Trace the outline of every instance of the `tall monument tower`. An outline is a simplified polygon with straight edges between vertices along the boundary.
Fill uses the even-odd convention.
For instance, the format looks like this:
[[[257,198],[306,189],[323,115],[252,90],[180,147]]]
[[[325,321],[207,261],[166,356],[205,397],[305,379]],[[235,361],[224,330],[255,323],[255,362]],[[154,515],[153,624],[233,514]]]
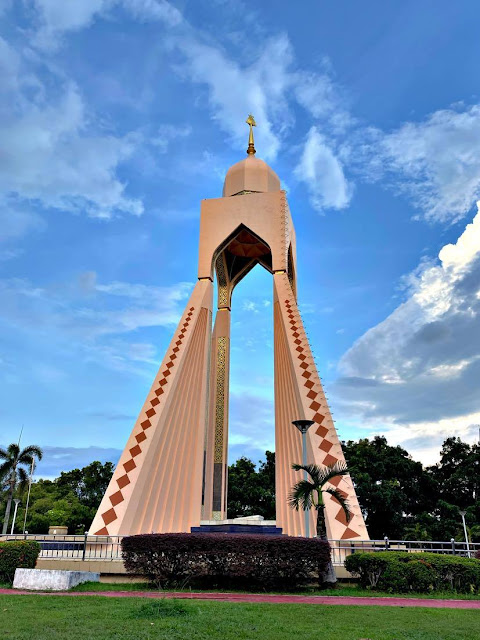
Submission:
[[[321,466],[345,460],[297,306],[296,259],[295,231],[286,196],[274,171],[255,155],[253,134],[254,118],[249,116],[250,133],[247,157],[230,168],[226,175],[222,198],[203,200],[201,206],[198,279],[89,531],[98,535],[124,535],[155,532],[188,532],[203,520],[222,520],[226,518],[227,500],[227,455],[231,304],[234,287],[258,263],[273,275],[275,394],[276,524],[287,535],[305,535],[305,515],[288,508],[287,496],[300,475],[291,469],[292,463],[302,461],[301,433],[290,424],[296,419],[311,419],[315,424],[307,433],[307,460]],[[348,524],[340,504],[329,494],[326,498],[326,518],[328,539],[369,539],[350,476],[339,476],[330,481],[349,500],[352,516]],[[218,288],[214,325],[212,332],[213,279],[216,274]],[[310,513],[310,531],[314,531],[314,514]]]

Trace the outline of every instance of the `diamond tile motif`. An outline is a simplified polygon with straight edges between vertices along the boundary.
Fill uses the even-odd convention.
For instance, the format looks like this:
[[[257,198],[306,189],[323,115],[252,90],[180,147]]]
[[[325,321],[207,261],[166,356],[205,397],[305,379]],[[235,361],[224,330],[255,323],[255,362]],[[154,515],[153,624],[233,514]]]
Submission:
[[[310,408],[316,411],[320,408],[320,404],[316,401],[314,401],[310,404]]]
[[[136,434],[135,438],[139,444],[148,438],[146,437],[144,430],[137,435]]]
[[[327,455],[324,459],[322,464],[326,466],[332,465],[336,463],[338,461],[336,457],[332,456],[331,454],[327,454]]]
[[[128,461],[123,465],[126,472],[128,473],[134,469],[136,468],[136,464],[133,459],[131,459]]]
[[[117,518],[116,511],[112,508],[102,514],[102,518],[107,526]]]
[[[142,451],[140,447],[137,445],[130,449],[130,454],[134,457],[138,456],[141,452]]]
[[[341,538],[342,540],[349,539],[357,537],[359,537],[360,534],[357,533],[348,527],[347,527]]]
[[[320,445],[319,444],[319,448],[327,453],[328,453],[333,446],[333,443],[329,442],[329,441],[324,439]]]
[[[345,526],[347,526],[348,522],[344,511],[341,507],[335,518],[335,520],[336,520]],[[332,498],[333,500],[338,503],[338,502],[333,496]]]
[[[117,479],[117,484],[120,488],[124,488],[126,486],[130,483],[130,481],[127,474],[124,474],[124,475]]]
[[[108,535],[108,529],[105,527],[102,528],[93,535]]]
[[[122,491],[118,491],[116,492],[110,496],[110,501],[113,506],[115,506],[122,502],[124,499],[123,494],[120,492]]]

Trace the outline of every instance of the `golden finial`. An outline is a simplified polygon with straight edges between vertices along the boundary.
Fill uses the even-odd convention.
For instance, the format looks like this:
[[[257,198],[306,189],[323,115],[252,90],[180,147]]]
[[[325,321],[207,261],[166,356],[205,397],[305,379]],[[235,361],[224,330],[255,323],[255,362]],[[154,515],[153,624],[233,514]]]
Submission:
[[[257,125],[254,118],[252,114],[249,114],[249,115],[246,121],[250,128],[249,138],[249,142],[247,152],[248,155],[254,155],[256,152],[254,145],[253,127]]]

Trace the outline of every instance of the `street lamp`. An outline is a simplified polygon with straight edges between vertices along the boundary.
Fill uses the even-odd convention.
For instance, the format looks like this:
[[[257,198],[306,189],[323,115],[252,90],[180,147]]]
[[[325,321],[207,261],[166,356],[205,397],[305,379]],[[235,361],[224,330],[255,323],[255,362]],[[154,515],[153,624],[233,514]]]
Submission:
[[[306,438],[307,431],[314,423],[314,421],[303,419],[298,419],[300,420],[295,420],[291,423],[302,433],[302,464],[304,467],[307,463]],[[309,514],[309,510],[305,510],[304,514],[305,516],[305,537],[310,537],[310,529]],[[308,474],[305,470],[304,475],[304,479],[307,480],[308,478]]]
[[[461,511],[459,512],[462,518],[463,525],[465,538],[468,558],[472,557],[471,556],[467,531],[465,519],[466,511]]]
[[[13,518],[10,535],[11,534],[12,535],[14,531],[14,527],[17,513],[19,502],[20,504],[20,499],[14,499],[15,505],[14,513]]]

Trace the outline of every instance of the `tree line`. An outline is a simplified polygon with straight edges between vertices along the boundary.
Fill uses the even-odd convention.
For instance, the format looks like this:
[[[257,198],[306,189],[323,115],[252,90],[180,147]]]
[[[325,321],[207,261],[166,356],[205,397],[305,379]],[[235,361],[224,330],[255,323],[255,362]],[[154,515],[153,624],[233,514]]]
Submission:
[[[387,535],[390,539],[447,541],[452,538],[463,540],[464,536],[459,510],[466,510],[466,522],[472,541],[480,541],[480,445],[470,445],[459,438],[449,437],[443,443],[438,464],[426,467],[411,458],[408,452],[400,446],[390,446],[384,436],[377,436],[372,439],[351,440],[341,443],[371,539],[381,539]],[[229,467],[228,486],[228,517],[259,514],[266,519],[275,519],[275,458],[273,453],[266,451],[266,460],[257,467],[249,458],[242,457]]]
[[[470,445],[459,438],[447,438],[443,443],[438,464],[426,467],[416,461],[402,447],[389,445],[385,437],[379,436],[372,439],[342,442],[344,452],[371,539],[382,539],[385,535],[392,539],[439,540],[464,539],[459,510],[465,510],[467,526],[472,541],[480,541],[480,445]],[[41,479],[32,483],[26,529],[31,533],[46,533],[49,526],[67,525],[70,533],[81,533],[88,530],[114,470],[114,464],[95,461],[85,467],[62,473],[54,480]],[[267,450],[264,460],[257,465],[244,456],[229,466],[228,485],[228,518],[249,515],[261,515],[266,519],[275,520],[275,454]],[[17,481],[12,491],[12,472],[6,475],[4,465],[0,465],[0,519],[5,513],[9,498],[18,497],[21,501],[18,511],[15,531],[22,531],[27,487],[25,474],[18,474],[23,464],[16,462]]]

